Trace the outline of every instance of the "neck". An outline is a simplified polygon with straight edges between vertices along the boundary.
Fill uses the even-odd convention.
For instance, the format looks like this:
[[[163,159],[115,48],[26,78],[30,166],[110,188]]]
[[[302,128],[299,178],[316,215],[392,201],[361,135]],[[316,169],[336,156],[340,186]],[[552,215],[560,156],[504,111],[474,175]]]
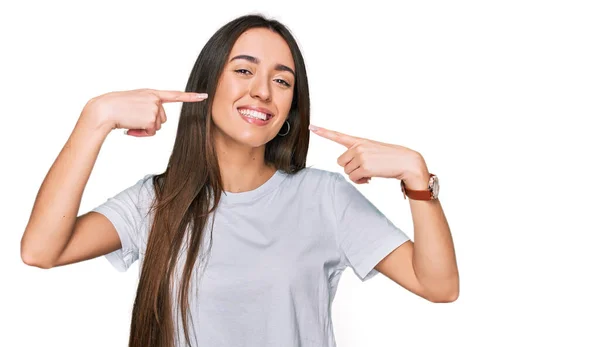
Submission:
[[[257,147],[250,147],[239,144],[218,145],[218,142],[216,147],[220,171],[224,189],[227,192],[237,193],[254,190],[259,187],[272,177],[277,169],[264,161],[265,145]]]

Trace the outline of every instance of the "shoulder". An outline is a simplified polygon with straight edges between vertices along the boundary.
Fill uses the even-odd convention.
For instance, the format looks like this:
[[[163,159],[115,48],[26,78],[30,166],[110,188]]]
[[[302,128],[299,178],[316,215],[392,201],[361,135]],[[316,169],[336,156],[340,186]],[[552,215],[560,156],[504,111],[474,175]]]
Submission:
[[[155,196],[153,184],[153,178],[155,175],[149,174],[134,180],[130,180],[129,183],[123,183],[119,191],[109,197],[103,202],[95,207],[92,211],[103,214],[109,218],[114,224],[119,225],[127,224],[126,219],[134,224],[142,220],[149,212]]]
[[[334,200],[336,196],[340,196],[344,197],[357,191],[355,187],[350,183],[342,173],[311,167],[307,167],[293,174],[289,174],[287,180],[286,189],[294,194],[299,194],[305,196],[309,195],[312,200],[319,200],[323,203],[330,203]]]
[[[154,178],[157,176],[154,174],[146,174],[137,181],[131,188],[132,188],[143,197],[151,197],[155,195],[154,184]]]
[[[301,177],[312,180],[333,180],[338,179],[343,177],[340,173],[332,171],[317,168],[309,166],[301,170],[293,175],[301,175],[298,177]]]
[[[343,204],[352,200],[364,200],[365,197],[356,184],[349,180],[344,173],[308,167],[299,172],[303,175],[298,177],[298,181],[303,181],[302,187],[304,191],[312,192],[316,196],[320,196],[326,200],[336,204]]]
[[[306,167],[293,174],[288,175],[289,180],[294,184],[298,185],[316,187],[323,189],[328,188],[332,188],[334,184],[340,180],[344,180],[344,176],[337,172],[311,167]]]
[[[154,183],[154,177],[157,175],[151,174],[147,174],[134,181],[129,183],[110,199],[108,200],[114,200],[135,205],[139,207],[147,207],[154,197],[155,196]]]

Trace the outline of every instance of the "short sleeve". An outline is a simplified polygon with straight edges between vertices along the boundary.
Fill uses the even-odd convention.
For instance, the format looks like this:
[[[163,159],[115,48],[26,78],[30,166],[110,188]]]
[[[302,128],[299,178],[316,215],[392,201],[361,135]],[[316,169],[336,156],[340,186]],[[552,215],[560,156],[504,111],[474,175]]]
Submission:
[[[335,173],[333,189],[333,208],[337,222],[336,236],[340,250],[346,259],[348,265],[363,282],[380,273],[374,268],[379,262],[399,246],[410,239],[404,232],[397,227],[353,185],[341,174]]]
[[[149,207],[154,194],[152,183],[151,175],[147,175],[134,184],[120,192],[92,210],[103,215],[108,218],[115,228],[121,241],[122,248],[106,255],[106,259],[120,272],[125,272],[139,257],[142,239],[147,233]]]

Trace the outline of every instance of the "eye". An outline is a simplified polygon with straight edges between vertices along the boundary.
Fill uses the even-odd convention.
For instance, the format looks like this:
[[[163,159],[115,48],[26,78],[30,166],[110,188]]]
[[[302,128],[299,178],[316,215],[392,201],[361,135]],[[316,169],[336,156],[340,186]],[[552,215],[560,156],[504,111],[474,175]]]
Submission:
[[[284,80],[280,79],[276,79],[275,81],[280,84],[285,85],[283,86],[290,87],[291,85],[289,83]]]
[[[244,75],[249,75],[252,73],[249,70],[245,69],[238,69],[233,71],[237,72],[236,73]]]

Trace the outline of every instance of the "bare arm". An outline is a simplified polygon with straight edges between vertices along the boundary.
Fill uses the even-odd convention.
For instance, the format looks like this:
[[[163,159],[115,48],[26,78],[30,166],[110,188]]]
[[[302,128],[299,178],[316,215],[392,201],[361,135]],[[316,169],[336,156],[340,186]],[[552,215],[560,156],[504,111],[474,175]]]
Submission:
[[[414,242],[407,242],[400,246],[392,252],[377,265],[376,269],[397,283],[414,293],[433,302],[451,302],[456,300],[459,294],[459,278],[453,242],[448,223],[439,200],[427,201],[420,201],[410,200],[410,205],[414,227]]]
[[[459,294],[459,277],[455,252],[451,231],[439,200],[425,201],[409,200],[414,228],[414,240],[413,267],[420,283],[427,289],[431,296],[446,303],[456,300]]]
[[[451,302],[457,299],[459,292],[459,279],[454,246],[448,223],[439,200],[416,201],[411,199],[410,205],[414,227],[414,242],[404,242],[376,265],[375,269],[405,288],[422,297],[434,302]],[[345,146],[348,150],[338,158],[338,163],[356,184],[365,184],[372,177],[383,177],[404,180],[409,188],[415,190],[427,190],[430,175],[423,157],[419,153],[402,146],[384,143],[352,136],[311,125],[311,130],[317,134]]]
[[[22,259],[26,264],[43,268],[49,268],[55,265],[61,254],[71,239],[77,220],[77,214],[81,201],[82,195],[102,145],[111,128],[105,126],[83,111],[72,133],[47,174],[36,197],[29,221],[21,240],[21,253]],[[121,246],[117,235],[113,230],[114,235],[108,239],[108,245],[97,245],[109,251],[117,249]]]
[[[121,244],[117,232],[111,222],[103,215],[93,212],[77,217],[83,192],[104,141],[113,128],[128,128],[128,135],[139,137],[146,136],[153,136],[167,119],[162,104],[168,102],[198,102],[206,99],[206,94],[189,93],[177,91],[163,91],[148,89],[139,90],[107,93],[90,100],[84,109],[72,133],[47,174],[36,197],[29,221],[21,240],[21,257],[26,264],[42,268],[49,268],[89,259],[109,253],[120,248]]]
[[[110,220],[100,213],[93,212],[89,212],[77,217],[72,235],[60,256],[52,266],[56,267],[71,264],[95,258],[112,252],[122,247],[118,234]]]

